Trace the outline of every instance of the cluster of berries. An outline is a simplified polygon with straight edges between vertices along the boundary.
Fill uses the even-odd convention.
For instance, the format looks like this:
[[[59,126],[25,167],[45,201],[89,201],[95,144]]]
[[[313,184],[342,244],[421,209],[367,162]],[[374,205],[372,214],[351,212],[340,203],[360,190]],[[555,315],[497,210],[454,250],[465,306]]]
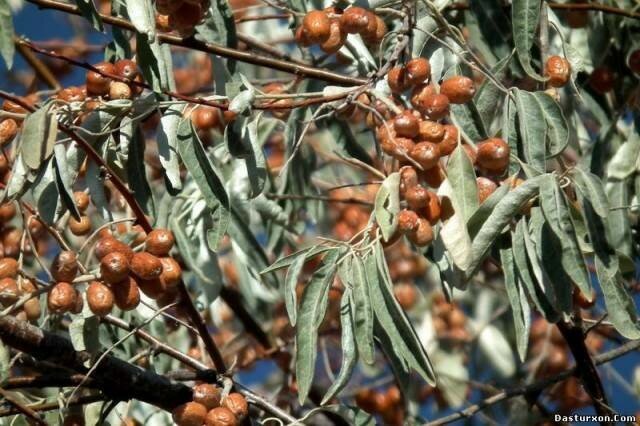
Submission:
[[[179,406],[173,410],[173,419],[177,426],[234,426],[240,424],[248,414],[248,404],[244,396],[238,393],[230,393],[224,397],[221,389],[211,384],[202,383],[193,387],[193,400]]]
[[[337,52],[344,44],[348,34],[359,34],[367,45],[376,45],[380,43],[387,32],[385,21],[373,12],[353,5],[345,10],[334,6],[321,10],[315,10],[307,13],[302,20],[302,24],[296,31],[295,37],[298,44],[304,46],[318,45],[326,53],[331,54]]]
[[[466,316],[463,310],[454,302],[448,303],[446,299],[442,293],[436,293],[431,301],[433,302],[431,313],[432,315],[433,327],[438,338],[449,339],[452,341],[463,342],[469,339],[470,335],[466,328]]]
[[[41,311],[39,300],[36,294],[36,287],[29,279],[19,276],[19,265],[16,259],[10,257],[0,258],[0,306],[6,308],[18,302],[21,297],[27,294],[33,294],[34,296],[30,298],[23,304],[21,309],[16,314],[16,318],[24,320],[35,321],[40,317]]]
[[[384,423],[388,425],[402,425],[404,420],[405,414],[402,405],[402,396],[398,387],[394,385],[384,390],[376,390],[368,388],[361,389],[356,393],[355,398],[356,404],[362,409],[370,413],[380,415]]]

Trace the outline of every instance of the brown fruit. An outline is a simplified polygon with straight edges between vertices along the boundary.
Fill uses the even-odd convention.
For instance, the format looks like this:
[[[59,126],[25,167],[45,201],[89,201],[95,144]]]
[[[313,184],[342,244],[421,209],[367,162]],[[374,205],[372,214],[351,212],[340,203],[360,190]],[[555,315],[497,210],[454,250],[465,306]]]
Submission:
[[[209,410],[220,406],[221,398],[221,390],[214,385],[206,383],[202,383],[194,386],[193,391],[193,401],[201,404],[205,406]]]
[[[431,67],[429,61],[425,58],[415,58],[408,61],[405,68],[406,68],[407,78],[410,85],[422,84],[430,78],[431,74]]]
[[[182,270],[178,262],[174,258],[170,257],[160,257],[162,272],[159,278],[163,287],[169,289],[176,287],[180,281],[182,276]]]
[[[114,251],[105,255],[100,262],[100,266],[101,276],[104,281],[110,284],[118,283],[126,279],[130,270],[130,262],[126,255],[119,251]]]
[[[218,407],[209,411],[206,416],[205,421],[205,426],[235,426],[239,424],[234,414],[228,408],[222,407]]]
[[[383,152],[400,160],[404,160],[413,147],[414,143],[412,139],[401,137],[397,137],[391,140],[382,140],[380,145]]]
[[[393,121],[393,126],[395,131],[398,136],[409,138],[414,138],[418,134],[419,126],[419,120],[410,110],[406,110],[399,114],[395,117]]]
[[[220,124],[220,110],[215,107],[200,106],[191,113],[191,118],[193,123],[197,130],[208,131],[217,128]]]
[[[416,185],[405,190],[405,199],[410,209],[417,212],[427,205],[426,204],[429,198],[429,191],[424,187],[420,185]]]
[[[7,278],[9,277],[0,279],[0,302],[3,306],[7,306],[11,305],[17,301],[20,295],[20,292],[16,280],[13,278]]]
[[[35,321],[39,319],[41,315],[41,309],[40,302],[38,298],[34,298],[27,300],[23,306],[23,310],[26,316],[28,321]]]
[[[422,247],[427,245],[431,243],[434,237],[432,228],[428,220],[423,218],[419,218],[417,228],[412,232],[408,236],[410,241],[418,246]]]
[[[439,160],[440,156],[438,145],[430,142],[420,142],[415,145],[408,155],[419,164],[426,170],[431,168],[437,165]]]
[[[398,213],[398,230],[403,233],[412,232],[417,228],[418,224],[418,216],[416,212],[412,210],[404,209]]]
[[[596,92],[600,94],[604,94],[614,89],[616,77],[614,73],[609,68],[605,67],[598,67],[593,70],[589,79],[589,84]]]
[[[444,127],[444,136],[441,142],[438,144],[440,151],[441,156],[445,156],[450,155],[454,151],[458,144],[458,140],[459,134],[458,130],[456,126],[451,124],[445,124]]]
[[[330,23],[330,35],[325,41],[320,44],[320,48],[326,53],[331,54],[336,52],[344,45],[347,35],[342,30],[338,19],[333,19]]]
[[[170,230],[162,228],[151,230],[146,239],[145,250],[154,255],[163,257],[168,255],[175,242],[173,234]]]
[[[114,75],[116,74],[115,66],[108,62],[102,62],[93,66],[100,72],[88,71],[86,77],[86,83],[87,93],[92,96],[104,96],[108,94],[111,81],[111,78],[104,76],[102,73]]]
[[[376,38],[377,32],[377,28],[378,22],[376,14],[370,11],[367,11],[368,19],[367,25],[365,29],[359,33],[363,40]]]
[[[440,200],[437,194],[431,191],[428,191],[428,198],[425,204],[424,208],[421,209],[419,213],[421,216],[428,220],[431,225],[435,225],[439,221],[441,217],[441,209]]]
[[[112,236],[107,236],[102,238],[97,242],[95,246],[94,253],[97,259],[101,260],[108,254],[114,252],[118,252],[124,255],[128,260],[132,259],[134,253],[132,249],[126,244],[118,240]]]
[[[497,184],[493,181],[487,178],[483,177],[477,177],[476,181],[477,183],[477,187],[479,202],[481,205],[497,188]]]
[[[117,81],[113,81],[110,85],[109,90],[109,95],[110,99],[114,100],[121,99],[132,99],[132,91],[129,85],[125,83]]]
[[[361,33],[365,33],[371,36],[371,31],[367,32],[367,29],[370,24],[370,20],[373,19],[370,12],[360,7],[352,6],[345,10],[340,19],[340,23],[343,32],[351,34]]]
[[[571,76],[571,66],[567,59],[556,55],[548,58],[545,67],[545,74],[548,78],[548,84],[552,87],[561,87],[567,84]]]
[[[222,402],[222,406],[228,408],[235,416],[239,421],[243,420],[248,414],[248,404],[244,396],[239,393],[230,393]]]
[[[142,291],[147,297],[156,300],[166,294],[167,289],[164,283],[161,279],[143,280],[136,276],[132,276],[141,292]]]
[[[6,257],[1,259],[0,260],[0,279],[9,278],[15,278],[17,274],[19,267],[17,260],[12,258]]]
[[[321,10],[315,10],[306,14],[303,19],[302,25],[305,36],[311,43],[318,44],[325,42],[331,36],[331,23],[327,14]]]
[[[48,293],[47,302],[49,311],[53,313],[64,313],[73,310],[77,303],[78,294],[73,286],[66,282],[59,282],[50,289]]]
[[[90,203],[90,198],[88,194],[82,191],[77,191],[75,192],[74,193],[74,199],[77,207],[80,212],[85,212],[88,207]]]
[[[341,217],[344,222],[349,226],[353,228],[359,228],[363,226],[368,221],[369,215],[365,212],[357,205],[350,205],[343,211]]]
[[[130,277],[126,277],[123,281],[113,284],[112,289],[116,306],[123,311],[133,310],[137,307],[140,301],[140,294],[139,289],[134,279]]]
[[[295,35],[295,39],[297,44],[301,46],[306,47],[310,46],[313,44],[308,38],[304,30],[303,26],[299,26],[296,30]]]
[[[185,1],[181,3],[175,13],[169,14],[169,25],[178,32],[185,34],[191,34],[196,26],[201,22],[204,17],[205,12],[200,4],[189,3]]]
[[[4,146],[10,143],[18,132],[18,124],[14,119],[10,118],[6,118],[0,122],[0,146]]]
[[[499,138],[490,138],[478,144],[477,148],[477,163],[483,168],[493,173],[501,174],[505,171],[509,164],[510,148],[508,144],[503,140]]]
[[[373,413],[375,409],[375,397],[373,389],[366,389],[366,388],[358,391],[355,396],[355,400],[357,405],[364,410],[370,413]]]
[[[74,218],[75,217],[70,217],[68,222],[68,226],[71,233],[77,236],[83,236],[88,234],[91,230],[92,226],[90,218],[86,215],[81,215],[79,221]]]
[[[442,94],[434,94],[424,97],[421,102],[418,109],[430,119],[433,120],[438,120],[446,116],[449,112],[449,100],[447,96]]]
[[[419,124],[418,139],[424,141],[437,143],[441,142],[444,137],[445,131],[445,127],[441,124],[434,121],[426,120],[421,120]]]
[[[172,416],[175,423],[179,426],[202,426],[207,415],[207,410],[204,405],[194,402],[188,402],[179,406],[172,411]]]
[[[463,311],[460,308],[456,307],[449,311],[446,318],[448,324],[450,328],[463,328],[466,323],[466,317]]]
[[[427,98],[435,94],[437,94],[437,90],[433,84],[421,84],[414,87],[411,93],[410,101],[413,107],[417,109],[417,110],[421,110],[422,106]]]
[[[75,86],[70,86],[72,87],[65,88],[61,90],[57,93],[57,98],[63,101],[68,103],[77,102],[83,102],[86,98],[86,91],[79,87]]]
[[[390,69],[387,75],[387,80],[389,87],[393,93],[401,93],[408,89],[410,86],[405,68],[398,66]]]
[[[627,59],[627,64],[631,71],[636,74],[640,74],[640,49],[637,49],[630,53]]]
[[[448,99],[450,103],[457,104],[463,104],[470,101],[475,94],[475,85],[472,79],[464,76],[454,76],[443,81],[440,87],[440,94],[445,95]]]
[[[418,296],[418,292],[415,285],[411,283],[400,283],[393,286],[394,295],[396,299],[400,305],[404,310],[408,310],[412,308],[415,304]]]
[[[0,204],[0,225],[6,224],[14,218],[16,213],[16,208],[15,203],[11,202]]]
[[[400,192],[403,197],[408,189],[413,187],[418,184],[418,178],[416,170],[410,166],[406,166],[401,169],[400,172],[401,181],[400,186]]]
[[[141,252],[139,253],[135,253],[130,262],[130,271],[143,280],[152,280],[160,277],[162,270],[162,263],[159,258],[147,252]]]
[[[136,63],[129,59],[124,59],[116,61],[114,65],[115,67],[115,74],[123,78],[128,79],[133,81],[140,73]]]
[[[374,391],[374,411],[378,413],[385,413],[391,409],[392,405],[391,401],[385,393]]]
[[[365,43],[369,45],[376,45],[382,42],[387,32],[387,27],[383,19],[379,16],[374,14],[376,23],[376,30],[373,34],[368,31],[362,34],[362,37]]]
[[[72,251],[61,251],[53,260],[50,270],[55,281],[61,281],[72,282],[77,275],[79,266],[76,253]]]
[[[114,295],[111,289],[103,283],[96,281],[92,281],[88,287],[86,295],[89,307],[96,316],[103,317],[111,313],[114,305]]]

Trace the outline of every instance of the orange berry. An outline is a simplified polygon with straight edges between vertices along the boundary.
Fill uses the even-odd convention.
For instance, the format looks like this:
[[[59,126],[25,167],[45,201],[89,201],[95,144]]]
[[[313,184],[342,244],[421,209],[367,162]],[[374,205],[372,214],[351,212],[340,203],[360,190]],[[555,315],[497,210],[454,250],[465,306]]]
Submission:
[[[499,138],[490,138],[478,144],[477,159],[478,164],[485,169],[493,173],[501,174],[505,171],[509,164],[510,148],[508,144],[503,140]]]
[[[143,280],[153,280],[159,278],[162,272],[162,263],[159,258],[147,252],[138,252],[140,253],[135,253],[130,262],[130,271]]]
[[[82,236],[86,235],[91,231],[92,227],[91,221],[89,217],[85,215],[81,215],[79,221],[72,217],[69,218],[68,226],[71,233],[77,236]]]
[[[10,257],[0,258],[0,279],[7,278],[14,278],[17,276],[18,268],[18,261]]]
[[[170,230],[162,228],[152,230],[147,236],[145,247],[146,251],[154,255],[163,257],[168,255],[175,242],[173,234]]]
[[[73,286],[66,282],[60,282],[56,284],[49,290],[47,299],[48,309],[53,313],[64,313],[70,311],[76,307],[78,294]]]
[[[387,81],[390,88],[393,93],[402,93],[410,87],[409,82],[405,68],[398,66],[391,68],[387,74]]]
[[[478,196],[480,204],[482,204],[497,188],[497,184],[491,180],[487,178],[483,177],[477,177],[476,181],[477,183]]]
[[[203,405],[209,410],[220,406],[221,398],[221,390],[214,385],[206,383],[202,383],[194,386],[193,391],[193,401]]]
[[[19,128],[17,123],[14,119],[10,118],[6,118],[0,122],[0,146],[4,146],[10,143],[14,138],[18,132]]]
[[[331,36],[331,23],[327,14],[321,10],[315,10],[306,14],[303,19],[302,25],[305,36],[311,43],[319,44],[324,42]]]
[[[72,251],[61,251],[53,260],[50,270],[54,280],[61,281],[72,282],[76,276],[79,268],[79,266],[76,253]]]
[[[411,138],[415,137],[418,133],[419,129],[419,120],[410,110],[406,110],[399,114],[395,117],[393,121],[393,125],[394,129],[398,135],[402,137]]]
[[[366,32],[369,25],[369,22],[372,18],[371,14],[365,9],[356,6],[352,6],[344,11],[340,18],[340,22],[343,32],[351,34],[362,33]],[[372,35],[369,31],[367,34]]]
[[[248,404],[244,396],[239,393],[230,393],[222,402],[222,406],[228,408],[235,416],[239,421],[243,420],[248,414]]]
[[[416,212],[412,210],[404,209],[398,213],[398,230],[403,233],[412,232],[417,228],[418,224],[418,216]]]
[[[218,407],[209,411],[206,416],[205,421],[205,426],[236,426],[238,423],[238,421],[233,413],[228,408],[224,407]]]
[[[104,96],[108,94],[111,81],[111,78],[105,76],[101,73],[116,75],[115,66],[108,62],[102,62],[93,66],[100,72],[88,71],[86,77],[86,87],[88,95],[97,96]]]
[[[336,52],[344,45],[347,35],[346,33],[342,31],[340,24],[338,19],[332,19],[330,25],[330,35],[325,41],[320,44],[320,48],[326,53],[331,54]]]
[[[545,75],[549,78],[548,82],[551,87],[561,87],[567,84],[571,76],[571,66],[568,60],[562,57],[556,55],[548,58],[545,67]]]
[[[89,307],[96,316],[103,317],[111,313],[114,303],[114,295],[111,289],[103,283],[96,281],[92,281],[88,287],[86,295]]]
[[[11,305],[17,301],[20,295],[20,292],[16,280],[12,278],[7,277],[0,279],[0,304],[6,307],[7,306]]]
[[[472,79],[464,76],[454,76],[443,81],[440,87],[440,93],[448,98],[449,102],[455,104],[463,104],[470,101],[475,94],[475,85]]]
[[[440,156],[438,145],[430,142],[420,142],[415,145],[408,155],[419,164],[426,170],[431,168],[438,164]]]
[[[414,85],[423,83],[429,79],[431,75],[431,67],[429,61],[425,58],[414,58],[407,62],[406,67],[407,78],[410,85]]]
[[[111,288],[114,294],[114,300],[117,307],[124,311],[132,310],[136,308],[140,301],[140,294],[139,289],[134,279],[130,277],[126,277],[123,281],[113,284]]]
[[[175,408],[172,412],[173,421],[179,426],[202,426],[207,416],[207,410],[205,406],[196,402],[188,402]]]
[[[119,283],[127,278],[130,270],[130,262],[126,255],[119,251],[115,251],[107,254],[101,259],[100,266],[101,276],[104,281],[111,284]]]

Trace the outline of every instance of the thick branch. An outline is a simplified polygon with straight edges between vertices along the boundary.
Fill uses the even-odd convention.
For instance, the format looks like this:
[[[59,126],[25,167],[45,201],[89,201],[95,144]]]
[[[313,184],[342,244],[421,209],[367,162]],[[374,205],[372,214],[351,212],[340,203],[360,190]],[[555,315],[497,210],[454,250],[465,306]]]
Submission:
[[[104,393],[110,399],[121,401],[134,399],[148,403],[169,411],[192,398],[192,393],[190,388],[184,385],[172,382],[166,378],[147,370],[143,370],[113,356],[107,355],[101,360],[99,368],[94,369],[91,376],[94,385]],[[68,339],[40,329],[16,318],[11,316],[1,316],[0,321],[0,338],[4,344],[26,353],[41,361],[49,361],[82,374],[88,373],[89,369],[85,366],[86,362],[93,359],[90,353],[84,351],[76,352],[72,344]]]

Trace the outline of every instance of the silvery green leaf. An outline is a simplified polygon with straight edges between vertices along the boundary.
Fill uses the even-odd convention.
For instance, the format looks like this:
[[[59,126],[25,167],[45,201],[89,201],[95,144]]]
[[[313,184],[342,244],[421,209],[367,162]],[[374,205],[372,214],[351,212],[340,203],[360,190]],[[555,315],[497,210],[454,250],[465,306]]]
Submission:
[[[423,2],[418,2],[416,6],[416,15],[415,28],[413,31],[411,39],[412,43],[411,50],[413,56],[418,57],[422,56],[422,52],[430,37],[438,28],[438,24],[434,18],[432,17],[430,12]]]
[[[534,92],[533,95],[538,104],[547,124],[547,138],[548,150],[547,158],[559,155],[566,147],[569,141],[569,127],[563,112],[558,102],[545,92]]]
[[[607,216],[607,236],[612,246],[619,252],[631,257],[632,255],[632,235],[630,219],[627,208],[631,203],[631,197],[630,190],[626,181],[609,181],[606,186],[607,197],[612,207]]]
[[[603,184],[599,177],[579,167],[575,167],[573,170],[573,181],[576,187],[582,196],[590,201],[594,210],[600,217],[605,218],[609,215],[609,204]]]
[[[517,109],[517,105],[511,96],[506,96],[503,106],[502,121],[502,137],[508,144],[510,148],[510,152],[514,154],[518,153],[519,141],[519,134]],[[518,162],[511,160],[508,169],[508,174],[511,175],[517,174],[520,168]]]
[[[62,210],[63,206],[59,195],[53,163],[55,158],[52,157],[42,166],[35,180],[31,189],[33,197],[36,202],[37,211],[39,212],[42,219],[47,223],[51,225],[55,222]]]
[[[15,49],[13,38],[14,38],[14,29],[11,8],[7,0],[0,0],[0,54],[5,62],[7,69],[11,69],[13,64],[13,60]]]
[[[446,206],[452,210],[453,214],[445,220],[443,220],[439,234],[455,266],[461,271],[467,271],[470,267],[472,242],[468,233],[463,213],[464,211],[462,202],[450,183],[449,179],[445,179],[440,186],[438,190],[438,195],[441,200],[441,205]]]
[[[196,38],[204,41],[218,44],[229,47],[236,48],[238,43],[236,27],[233,12],[227,0],[212,0],[210,4],[202,24],[196,26]],[[215,83],[218,93],[225,94],[224,82],[228,80],[228,75],[234,74],[235,70],[235,61],[231,60],[224,60],[220,57],[214,55],[214,63]]]
[[[535,214],[541,216],[541,226],[538,228],[531,229],[532,237],[532,241],[535,245],[537,258],[539,261],[540,269],[542,274],[541,278],[545,286],[551,290],[555,296],[555,307],[560,311],[567,316],[571,314],[573,301],[572,297],[573,289],[573,285],[566,285],[572,281],[570,277],[567,273],[562,262],[564,258],[561,241],[554,232],[539,208],[532,210],[532,219],[531,224],[535,223]],[[529,261],[533,262],[532,256]],[[575,263],[575,259],[570,259]]]
[[[29,178],[36,177],[30,174],[21,158],[21,154],[18,154],[14,162],[11,172],[11,178],[7,184],[6,188],[3,192],[2,202],[15,200],[27,191],[32,183]]]
[[[243,158],[247,169],[247,174],[251,188],[251,196],[256,197],[262,193],[267,177],[266,163],[263,148],[264,140],[276,124],[276,121],[266,121],[266,129],[261,125],[263,120],[262,114],[258,114],[252,118],[239,117],[233,124],[225,129],[225,136],[230,153],[235,156]]]
[[[156,32],[155,11],[151,0],[126,0],[125,2],[129,18],[139,33],[144,34],[149,42],[154,42]]]
[[[370,298],[368,285],[363,263],[360,257],[354,257],[351,266],[351,275],[352,281],[347,282],[352,286],[353,290],[351,294],[356,335],[356,341],[359,354],[365,363],[373,365],[375,352],[373,335],[374,323],[373,311]]]
[[[542,181],[542,177],[536,177],[527,180],[522,184],[512,190],[504,197],[497,204],[474,238],[471,248],[471,258],[468,270],[468,276],[475,271],[495,240],[503,231],[505,227],[527,202],[538,193],[539,186]]]
[[[70,339],[76,351],[87,351],[91,353],[97,353],[101,348],[98,331],[99,323],[98,318],[94,316],[86,317],[83,315],[73,315],[73,318],[69,326],[69,331]]]
[[[380,227],[384,241],[389,241],[396,229],[397,225],[397,215],[399,211],[400,203],[399,197],[400,175],[398,172],[394,172],[385,178],[377,193],[375,201],[374,213],[376,221]]]
[[[178,127],[178,151],[189,173],[196,183],[209,209],[213,223],[213,227],[207,231],[207,235],[210,249],[215,252],[219,243],[226,232],[230,221],[230,202],[225,187],[218,175],[194,129],[190,119],[182,119]]]
[[[367,164],[372,165],[373,161],[366,149],[356,138],[350,126],[342,120],[320,120],[317,124],[319,128],[327,129],[333,138],[334,142],[342,153],[362,161]]]
[[[513,376],[516,370],[515,360],[510,346],[502,332],[495,326],[491,324],[481,324],[478,338],[478,346],[484,356],[489,362],[493,368],[501,377],[506,378]]]
[[[478,208],[479,202],[478,193],[474,168],[472,163],[462,146],[458,146],[450,156],[447,166],[447,177],[450,184],[456,197],[458,206],[460,207],[460,212],[465,222],[468,222]]]
[[[470,10],[478,22],[477,26],[480,32],[492,50],[492,54],[497,58],[503,58],[508,56],[511,50],[512,36],[509,30],[509,18],[505,13],[502,3],[498,0],[469,0]]]
[[[305,248],[277,260],[271,265],[260,272],[261,274],[265,274],[276,271],[280,269],[289,267],[299,256],[304,256],[309,259],[314,257],[327,251],[332,250],[332,248],[327,246],[316,246],[318,245]]]
[[[283,287],[283,293],[285,302],[285,306],[288,314],[291,325],[295,327],[297,318],[297,296],[296,291],[299,277],[306,260],[306,255],[299,255],[293,262],[287,270]]]
[[[354,320],[351,302],[351,290],[347,287],[342,296],[340,310],[340,320],[342,332],[341,342],[342,356],[342,361],[339,373],[335,380],[325,394],[320,405],[323,405],[329,401],[341,391],[347,383],[352,374],[358,358],[358,352],[354,332]]]
[[[53,153],[53,148],[56,140],[58,124],[55,111],[53,111],[54,103],[48,103],[27,116],[22,126],[20,142],[20,150],[24,164],[30,170],[38,170],[42,164],[48,160]]]
[[[242,114],[246,111],[250,110],[255,99],[255,91],[252,87],[251,89],[244,90],[237,94],[231,101],[228,109],[238,114]]]
[[[615,153],[608,164],[607,169],[607,177],[610,179],[624,180],[636,171],[638,158],[640,158],[640,135],[634,130],[632,130],[627,140]]]
[[[112,212],[106,194],[104,184],[104,177],[99,166],[93,161],[89,161],[88,163],[85,179],[91,195],[91,201],[95,206],[97,211],[106,223],[113,220]],[[105,152],[106,139],[102,139],[97,141],[95,148],[97,152],[101,154]]]
[[[157,136],[158,152],[160,161],[167,181],[171,188],[171,191],[179,191],[182,187],[182,183],[180,177],[179,156],[177,151],[178,141],[178,128],[182,115],[183,106],[175,103],[167,109],[162,116]]]
[[[528,75],[533,78],[540,81],[544,81],[532,67],[531,62],[531,49],[533,45],[539,23],[542,4],[542,0],[513,0],[511,9],[512,13],[512,17],[513,39],[520,64]]]
[[[129,152],[127,157],[126,170],[129,185],[134,195],[136,200],[146,214],[155,217],[155,205],[151,188],[147,179],[144,157],[145,143],[145,138],[141,128],[136,123],[133,128],[133,134],[130,143]]]
[[[504,282],[512,313],[516,338],[516,344],[518,353],[521,361],[524,362],[526,358],[528,345],[530,325],[531,320],[530,307],[524,289],[523,285],[519,278],[517,268],[511,248],[504,248],[500,250],[500,259],[504,275]]]
[[[492,80],[487,78],[481,85],[474,96],[473,101],[484,123],[491,124],[498,111],[500,100],[504,97],[504,93],[498,88]],[[503,80],[513,55],[512,54],[503,58],[490,70],[495,77],[499,82]],[[479,1],[475,0],[470,3],[479,3]]]
[[[489,216],[497,204],[509,191],[511,185],[503,184],[498,187],[478,208],[467,222],[467,226],[470,237],[474,239],[478,231]]]
[[[444,71],[445,61],[445,54],[444,50],[441,46],[431,54],[429,58],[429,62],[431,66],[431,81],[440,81]]]
[[[560,254],[562,266],[564,270],[587,298],[591,299],[591,286],[590,279],[584,259],[579,247],[575,228],[569,212],[569,206],[562,190],[559,186],[555,176],[551,175],[547,175],[544,182],[540,186],[540,203],[544,215],[548,223],[561,244],[562,249]]]
[[[79,212],[74,198],[72,189],[73,183],[72,176],[70,176],[68,166],[66,162],[66,147],[62,144],[57,144],[54,148],[54,163],[55,179],[58,191],[62,202],[66,208],[76,220],[80,220],[80,212]]]
[[[299,321],[296,330],[296,376],[298,384],[298,398],[301,404],[306,400],[315,374],[315,368],[317,353],[318,328],[324,318],[328,301],[328,293],[336,272],[335,263],[340,255],[340,250],[331,250],[323,260],[323,266],[314,273],[310,281],[306,286],[300,304],[298,316]]]
[[[136,34],[137,56],[137,63],[144,78],[145,82],[147,82],[155,92],[160,92],[164,90],[173,90],[175,86],[171,56],[169,53],[169,45],[165,44],[160,44],[157,40],[151,41],[139,34]]]
[[[466,401],[467,383],[469,379],[469,371],[465,365],[463,353],[447,352],[439,350],[434,352],[434,366],[438,379],[438,389],[442,389],[442,395],[447,402],[453,407],[459,407]]]
[[[606,310],[608,314],[608,318],[613,324],[618,332],[628,339],[636,339],[640,338],[640,328],[638,325],[637,310],[634,300],[625,287],[622,279],[617,271],[617,261],[613,261],[607,265],[599,256],[595,256],[595,262],[596,270],[602,291],[604,295]]]
[[[515,101],[520,134],[519,142],[522,146],[522,150],[527,163],[539,173],[543,173],[546,169],[546,150],[547,126],[546,121],[534,94],[516,89],[514,89]]]

